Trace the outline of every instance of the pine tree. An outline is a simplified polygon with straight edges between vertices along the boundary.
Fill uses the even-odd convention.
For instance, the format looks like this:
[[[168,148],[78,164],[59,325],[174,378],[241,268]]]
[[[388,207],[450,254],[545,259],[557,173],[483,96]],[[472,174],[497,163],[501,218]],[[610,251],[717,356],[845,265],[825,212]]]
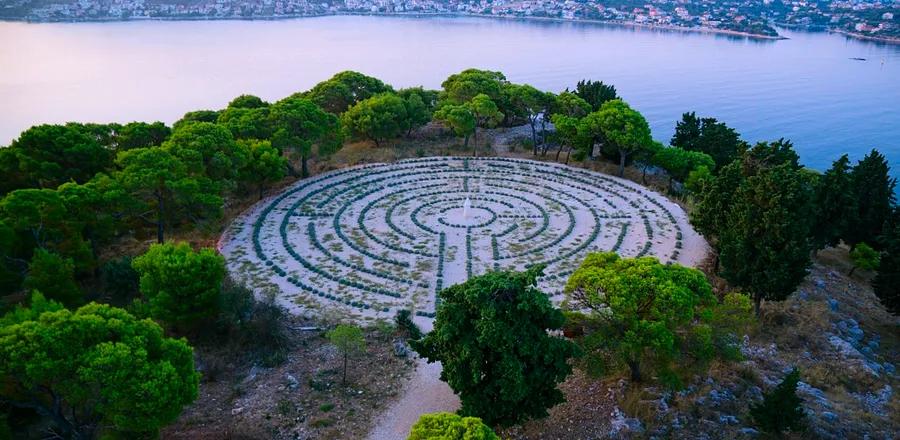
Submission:
[[[900,224],[894,226],[890,232],[883,238],[884,252],[881,257],[878,274],[872,283],[876,294],[880,301],[888,311],[896,315],[900,313]]]
[[[817,212],[814,227],[812,228],[814,248],[819,249],[829,246],[834,246],[838,244],[849,228],[857,210],[856,199],[854,195],[853,182],[849,158],[846,154],[833,162],[832,167],[822,175],[816,186],[815,203]]]
[[[786,431],[798,431],[803,429],[805,416],[802,405],[802,400],[796,393],[797,386],[799,381],[799,373],[798,369],[793,369],[774,390],[765,394],[763,402],[751,405],[750,413],[756,425],[764,431],[774,433],[779,435]]]
[[[852,172],[853,190],[857,206],[856,216],[850,224],[844,238],[847,243],[853,246],[861,242],[878,243],[877,238],[882,235],[884,226],[889,219],[895,204],[894,190],[896,185],[896,179],[889,176],[890,168],[885,157],[874,149],[855,166]]]

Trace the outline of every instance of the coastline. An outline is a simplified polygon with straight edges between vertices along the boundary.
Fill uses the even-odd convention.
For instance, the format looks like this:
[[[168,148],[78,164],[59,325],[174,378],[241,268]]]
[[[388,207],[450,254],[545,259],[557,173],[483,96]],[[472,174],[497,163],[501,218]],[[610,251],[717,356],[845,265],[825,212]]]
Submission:
[[[839,29],[828,29],[827,32],[832,33],[843,35],[847,37],[863,40],[887,44],[891,44],[900,45],[900,37],[893,38],[891,37],[882,37],[865,35],[853,32],[851,32]]]
[[[732,36],[758,40],[787,40],[791,38],[779,34],[775,36],[739,31],[706,27],[692,27],[633,22],[618,20],[606,20],[571,18],[527,16],[516,16],[485,14],[450,12],[364,12],[345,11],[314,14],[292,14],[261,16],[241,17],[176,16],[170,17],[103,17],[97,18],[37,20],[20,17],[0,17],[0,22],[13,22],[34,24],[55,23],[115,23],[137,21],[269,21],[338,16],[424,17],[454,17],[465,18],[469,17],[523,21],[544,21],[549,22],[594,24],[645,29]],[[801,26],[776,23],[777,26],[796,30],[813,32],[817,31],[838,34],[859,40],[888,44],[900,45],[900,37],[884,37],[867,35],[835,28],[812,29]]]
[[[789,38],[780,35],[774,36],[738,31],[705,27],[691,27],[642,23],[617,20],[573,19],[555,17],[513,16],[485,14],[446,12],[395,12],[391,13],[381,12],[348,12],[342,12],[315,14],[292,14],[263,16],[241,17],[132,17],[124,19],[120,17],[92,18],[65,20],[32,20],[25,18],[14,18],[2,17],[0,21],[17,22],[37,24],[48,23],[102,23],[144,21],[266,21],[335,16],[374,16],[397,17],[468,17],[510,20],[597,24],[626,27],[683,32],[727,35],[752,39],[765,40],[783,40]]]

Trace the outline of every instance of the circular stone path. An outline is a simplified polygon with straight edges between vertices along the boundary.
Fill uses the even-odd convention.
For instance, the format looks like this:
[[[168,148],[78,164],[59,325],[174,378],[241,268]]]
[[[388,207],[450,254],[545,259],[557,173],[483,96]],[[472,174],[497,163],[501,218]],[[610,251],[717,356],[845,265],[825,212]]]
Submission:
[[[439,289],[465,281],[468,277],[499,269],[521,269],[536,262],[548,265],[538,286],[558,301],[566,280],[588,252],[613,250],[624,256],[654,255],[663,261],[695,266],[706,254],[707,244],[689,225],[683,211],[667,199],[632,182],[599,173],[555,164],[508,158],[460,158],[434,157],[350,168],[299,181],[278,196],[262,201],[234,222],[219,244],[232,274],[259,292],[272,291],[279,303],[294,311],[335,307],[348,318],[363,320],[392,316],[400,309],[412,309],[419,317],[433,317]],[[464,208],[467,197],[472,205],[466,214]]]

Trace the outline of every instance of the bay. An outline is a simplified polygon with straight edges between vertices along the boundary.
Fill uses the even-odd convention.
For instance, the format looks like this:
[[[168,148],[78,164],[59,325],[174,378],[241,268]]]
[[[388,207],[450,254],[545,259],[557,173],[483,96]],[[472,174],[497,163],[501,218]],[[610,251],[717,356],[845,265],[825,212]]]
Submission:
[[[666,143],[683,111],[694,111],[726,122],[750,141],[792,139],[805,165],[823,169],[844,152],[856,160],[875,147],[889,157],[895,175],[900,175],[900,47],[855,40],[836,34],[783,31],[787,40],[756,40],[736,36],[566,22],[458,17],[415,17],[334,16],[271,21],[153,21],[33,24],[0,21],[0,145],[7,144],[26,128],[38,123],[176,120],[189,110],[221,108],[236,95],[250,93],[271,101],[308,88],[342,70],[357,70],[399,87],[419,85],[436,89],[449,74],[471,67],[503,71],[510,80],[558,92],[586,77],[614,84],[622,97],[648,117],[655,138]]]

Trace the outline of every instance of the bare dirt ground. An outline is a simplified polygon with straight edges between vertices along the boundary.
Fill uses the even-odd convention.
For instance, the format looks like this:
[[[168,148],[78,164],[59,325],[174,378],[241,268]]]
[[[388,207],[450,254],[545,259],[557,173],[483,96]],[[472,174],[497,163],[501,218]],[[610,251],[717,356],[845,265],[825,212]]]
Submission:
[[[259,367],[255,361],[220,347],[197,346],[195,352],[204,375],[197,401],[183,412],[178,421],[161,432],[164,439],[240,439],[244,440],[283,439],[361,439],[369,431],[376,416],[395,400],[412,372],[413,360],[394,355],[391,335],[374,330],[367,331],[367,352],[349,360],[346,385],[342,385],[342,356],[324,337],[322,331],[300,331],[299,327],[317,324],[294,318],[289,322],[291,342],[285,362],[272,368]]]

